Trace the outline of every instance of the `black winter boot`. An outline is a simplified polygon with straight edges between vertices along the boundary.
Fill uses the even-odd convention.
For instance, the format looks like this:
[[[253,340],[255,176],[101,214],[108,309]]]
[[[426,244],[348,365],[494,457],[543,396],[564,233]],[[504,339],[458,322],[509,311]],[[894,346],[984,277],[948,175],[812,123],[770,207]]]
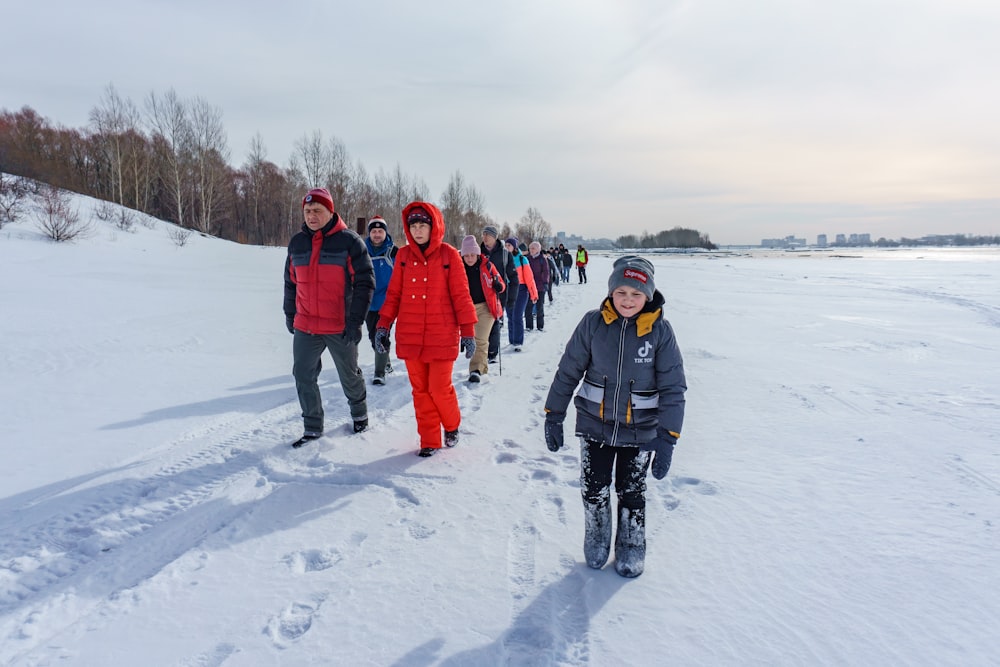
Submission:
[[[632,578],[641,575],[644,569],[644,561],[646,549],[645,530],[645,508],[633,509],[625,507],[619,507],[618,514],[618,524],[615,545],[615,569],[619,575]]]
[[[592,503],[584,499],[585,519],[585,531],[584,552],[587,565],[592,568],[599,569],[604,566],[609,556],[612,534],[612,518],[610,500],[606,497]]]

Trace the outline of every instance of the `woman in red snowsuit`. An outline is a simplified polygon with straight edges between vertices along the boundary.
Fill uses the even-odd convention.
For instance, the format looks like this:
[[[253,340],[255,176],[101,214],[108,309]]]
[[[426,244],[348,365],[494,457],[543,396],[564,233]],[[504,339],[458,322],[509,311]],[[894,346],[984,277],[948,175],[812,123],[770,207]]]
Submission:
[[[395,346],[397,357],[405,361],[411,385],[420,443],[420,456],[430,456],[442,447],[442,427],[445,432],[444,444],[449,447],[457,444],[461,415],[452,378],[454,363],[463,344],[467,359],[475,353],[474,327],[477,321],[477,314],[470,296],[464,265],[457,249],[444,242],[444,219],[439,209],[431,204],[417,201],[407,205],[402,213],[404,231],[408,242],[397,254],[394,269],[380,313],[375,343],[388,341],[389,330],[396,321]]]

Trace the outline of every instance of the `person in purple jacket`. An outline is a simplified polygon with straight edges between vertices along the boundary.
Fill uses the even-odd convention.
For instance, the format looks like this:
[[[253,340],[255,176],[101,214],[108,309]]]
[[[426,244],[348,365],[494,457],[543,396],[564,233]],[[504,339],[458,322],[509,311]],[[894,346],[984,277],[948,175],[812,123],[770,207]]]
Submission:
[[[551,280],[551,272],[547,258],[541,251],[541,246],[539,242],[535,241],[528,246],[528,263],[531,269],[534,280],[539,297],[536,302],[527,306],[525,310],[525,330],[535,329],[537,320],[537,331],[544,331],[544,298]]]

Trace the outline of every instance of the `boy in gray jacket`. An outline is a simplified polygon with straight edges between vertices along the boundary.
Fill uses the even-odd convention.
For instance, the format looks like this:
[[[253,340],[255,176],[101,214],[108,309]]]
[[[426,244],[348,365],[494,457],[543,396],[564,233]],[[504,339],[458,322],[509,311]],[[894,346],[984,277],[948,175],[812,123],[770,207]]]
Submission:
[[[662,316],[664,297],[655,289],[653,266],[639,256],[624,256],[615,262],[608,282],[609,294],[599,309],[585,313],[566,346],[546,400],[545,440],[549,450],[555,452],[563,446],[563,422],[571,397],[577,409],[576,435],[581,439],[581,488],[585,512],[585,555],[588,566],[598,569],[604,566],[609,556],[613,521],[610,500],[612,476],[618,498],[618,526],[615,543],[615,569],[621,576],[636,577],[643,572],[645,552],[645,478],[652,459],[652,474],[657,480],[666,477],[683,421],[686,385],[683,363],[670,323]],[[582,379],[580,390],[573,396]]]

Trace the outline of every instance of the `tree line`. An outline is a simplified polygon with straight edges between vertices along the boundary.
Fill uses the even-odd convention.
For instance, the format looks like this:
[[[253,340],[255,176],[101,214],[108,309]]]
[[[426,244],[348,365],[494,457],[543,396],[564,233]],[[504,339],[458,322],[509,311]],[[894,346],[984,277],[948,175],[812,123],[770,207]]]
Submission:
[[[708,235],[700,233],[696,230],[679,227],[674,227],[673,229],[661,231],[655,234],[645,233],[641,236],[625,235],[619,237],[614,244],[620,248],[641,249],[664,248],[702,248],[714,251],[718,247],[710,241]]]
[[[402,243],[401,210],[412,200],[430,200],[429,187],[418,177],[404,172],[398,164],[393,170],[370,173],[362,162],[352,158],[343,142],[316,129],[297,140],[287,166],[281,167],[269,160],[261,134],[252,137],[245,162],[237,168],[230,165],[230,152],[221,109],[198,97],[183,99],[172,89],[161,95],[151,91],[140,106],[108,85],[98,104],[91,109],[87,127],[71,128],[56,125],[27,106],[18,111],[0,110],[0,171],[116,203],[188,229],[242,243],[282,246],[301,225],[301,194],[313,187],[326,187],[332,193],[338,212],[352,229],[357,218],[383,215],[397,239]],[[516,225],[499,224],[488,215],[484,195],[457,170],[437,202],[448,223],[445,241],[457,246],[466,234],[479,236],[485,224],[496,226],[504,234],[548,243],[552,226],[531,206]],[[3,200],[10,207],[4,220],[11,221],[22,204],[23,184],[5,182]]]

